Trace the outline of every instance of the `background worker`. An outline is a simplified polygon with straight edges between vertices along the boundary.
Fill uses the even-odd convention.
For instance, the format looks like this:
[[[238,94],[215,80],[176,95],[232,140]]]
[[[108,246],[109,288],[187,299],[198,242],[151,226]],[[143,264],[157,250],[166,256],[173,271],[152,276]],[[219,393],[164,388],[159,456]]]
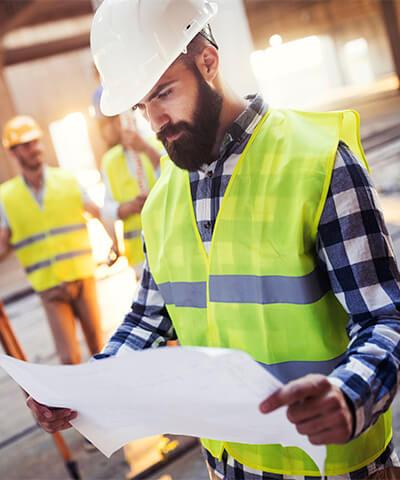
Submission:
[[[170,156],[141,213],[147,260],[141,282],[130,312],[99,357],[123,354],[126,350],[160,347],[177,335],[182,345],[236,348],[246,351],[286,384],[258,407],[264,413],[286,406],[288,420],[313,443],[327,445],[326,478],[346,480],[363,478],[399,463],[393,449],[391,421],[388,409],[396,391],[400,360],[400,278],[387,232],[365,165],[354,114],[348,112],[308,113],[269,109],[258,94],[243,100],[228,88],[219,67],[219,51],[207,25],[217,6],[205,0],[138,2],[131,0],[106,0],[96,13],[92,28],[92,51],[103,82],[102,110],[110,116],[134,106],[145,114]],[[247,480],[320,478],[320,472],[303,450],[276,445],[250,445],[202,439],[211,478]],[[28,403],[40,424],[48,431],[66,428],[77,413],[65,410],[54,412],[30,399]]]
[[[21,169],[21,174],[0,185],[0,259],[12,249],[24,269],[33,288],[38,294],[43,305],[61,362],[67,364],[75,364],[81,361],[80,351],[76,329],[76,318],[80,322],[89,350],[92,355],[100,351],[103,345],[100,314],[97,299],[94,275],[95,266],[86,224],[85,212],[96,217],[100,216],[98,208],[82,191],[75,177],[63,169],[45,166],[43,146],[41,142],[42,132],[35,120],[27,116],[16,116],[6,123],[3,133],[3,146],[9,149]]]
[[[160,152],[163,146],[155,139],[151,141],[144,139],[137,129],[133,118],[122,128],[120,116],[108,117],[101,114],[99,104],[101,90],[96,90],[93,101],[100,130],[103,138],[109,149],[104,155],[101,162],[103,178],[106,187],[105,202],[102,214],[105,220],[114,224],[115,220],[119,219],[123,221],[124,231],[124,254],[127,258],[130,265],[134,268],[137,279],[141,276],[144,258],[141,236],[141,223],[140,214],[149,192],[154,185],[160,164]]]

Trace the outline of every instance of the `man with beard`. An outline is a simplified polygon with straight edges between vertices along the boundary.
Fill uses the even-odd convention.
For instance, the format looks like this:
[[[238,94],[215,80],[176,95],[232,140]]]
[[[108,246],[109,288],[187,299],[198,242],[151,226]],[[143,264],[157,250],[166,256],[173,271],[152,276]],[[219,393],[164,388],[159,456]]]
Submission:
[[[228,88],[219,69],[219,51],[207,25],[217,6],[205,0],[175,0],[137,2],[133,0],[106,0],[96,13],[92,29],[92,51],[103,82],[102,111],[112,116],[133,106],[142,111],[170,154],[161,176],[146,202],[142,216],[146,261],[141,286],[127,317],[98,358],[118,355],[127,350],[159,347],[177,336],[182,345],[234,348],[246,351],[286,384],[259,405],[264,414],[283,406],[287,408],[287,419],[314,444],[327,445],[326,475],[331,479],[365,478],[399,463],[393,449],[389,407],[396,391],[400,357],[399,277],[389,237],[368,174],[364,154],[360,146],[357,119],[355,112],[309,113],[269,109],[258,94],[243,100]],[[248,445],[202,438],[211,478],[252,480],[321,478],[317,467],[302,450],[278,445]],[[27,402],[41,425],[49,432],[68,427],[76,413],[66,409],[54,411],[31,400]]]
[[[0,188],[0,259],[12,248],[25,271],[34,290],[38,293],[43,305],[61,362],[65,364],[75,364],[81,361],[79,344],[76,333],[76,318],[79,319],[91,355],[98,353],[103,346],[100,315],[97,300],[94,272],[95,265],[89,240],[84,212],[99,217],[98,209],[81,189],[76,179],[69,173],[59,168],[45,167],[43,147],[41,142],[42,132],[35,120],[27,116],[16,116],[6,123],[3,133],[3,144],[12,154],[19,164],[21,174],[3,183]]]

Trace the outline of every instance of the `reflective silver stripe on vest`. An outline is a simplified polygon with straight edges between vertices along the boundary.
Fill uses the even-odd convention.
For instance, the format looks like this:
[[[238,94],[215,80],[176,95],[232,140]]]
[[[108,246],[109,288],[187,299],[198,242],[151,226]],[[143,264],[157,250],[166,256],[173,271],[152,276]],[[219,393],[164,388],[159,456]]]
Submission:
[[[81,230],[86,228],[86,224],[85,223],[81,223],[79,224],[74,224],[56,228],[50,230],[50,234],[53,235],[61,234]]]
[[[308,275],[298,277],[282,276],[229,275],[211,275],[209,280],[210,286],[210,302],[239,303],[270,304],[280,303],[295,304],[308,304],[316,302],[326,294],[330,289],[327,277],[316,269]]]
[[[19,249],[25,247],[43,239],[48,235],[56,235],[81,230],[86,228],[86,225],[83,223],[79,224],[74,224],[52,229],[47,233],[39,233],[26,238],[12,245],[14,249]]]
[[[207,304],[206,297],[206,282],[166,282],[158,285],[160,291],[166,304],[172,304],[178,307],[206,308]]]
[[[42,233],[38,233],[40,234],[33,235],[22,240],[16,243],[12,244],[13,248],[17,250],[31,244],[41,240],[45,238],[47,234]]]
[[[91,249],[83,249],[64,253],[56,256],[52,259],[44,260],[31,265],[25,268],[25,271],[29,274],[37,270],[48,267],[54,262],[68,259],[73,258],[79,256],[87,255],[91,254]]]
[[[324,361],[291,361],[274,364],[266,364],[258,361],[258,363],[282,382],[285,383],[301,377],[308,374],[315,373],[329,375],[338,364],[346,357],[344,353],[335,358]]]
[[[137,238],[141,236],[141,230],[134,230],[130,231],[124,232],[124,239],[130,239]]]

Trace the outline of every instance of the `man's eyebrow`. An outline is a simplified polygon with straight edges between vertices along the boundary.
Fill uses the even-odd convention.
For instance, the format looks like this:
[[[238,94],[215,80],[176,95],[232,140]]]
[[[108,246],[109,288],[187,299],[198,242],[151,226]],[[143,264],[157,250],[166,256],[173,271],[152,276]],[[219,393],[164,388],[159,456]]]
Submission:
[[[171,80],[161,84],[155,89],[153,93],[151,93],[147,99],[145,101],[149,102],[155,98],[163,89],[176,82],[176,80]],[[142,102],[137,103],[134,107],[139,107],[137,106],[142,105]]]

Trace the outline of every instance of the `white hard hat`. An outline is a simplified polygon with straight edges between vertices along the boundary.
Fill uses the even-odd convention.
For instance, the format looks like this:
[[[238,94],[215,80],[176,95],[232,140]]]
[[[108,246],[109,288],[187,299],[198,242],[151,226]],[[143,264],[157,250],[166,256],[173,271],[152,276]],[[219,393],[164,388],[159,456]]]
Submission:
[[[140,101],[154,86],[168,68],[194,38],[217,12],[217,5],[207,0],[105,0],[96,12],[91,26],[91,48],[94,61],[101,77],[103,88],[100,104],[101,111],[106,115],[115,115],[127,110]]]

